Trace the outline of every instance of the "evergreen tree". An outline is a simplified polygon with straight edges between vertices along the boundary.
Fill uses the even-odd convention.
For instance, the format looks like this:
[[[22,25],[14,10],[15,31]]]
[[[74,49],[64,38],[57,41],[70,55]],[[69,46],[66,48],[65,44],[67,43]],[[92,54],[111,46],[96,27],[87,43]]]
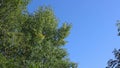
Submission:
[[[47,7],[41,7],[33,14],[29,14],[29,13],[26,9],[26,8],[30,1],[28,0],[1,0],[0,3],[0,43],[0,67],[5,68],[77,68],[77,67],[76,63],[70,62],[69,58],[68,60],[66,49],[63,48],[63,47],[66,43],[66,41],[64,40],[68,35],[70,32],[71,25],[64,23],[59,29],[58,26],[58,21],[55,16],[51,8]]]

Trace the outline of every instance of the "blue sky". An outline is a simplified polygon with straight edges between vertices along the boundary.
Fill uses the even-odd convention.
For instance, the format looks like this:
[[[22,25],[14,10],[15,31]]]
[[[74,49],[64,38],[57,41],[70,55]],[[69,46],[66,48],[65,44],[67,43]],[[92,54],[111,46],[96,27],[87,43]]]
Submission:
[[[116,20],[119,20],[120,18],[120,0],[34,0],[29,4],[28,9],[31,12],[35,11],[38,7],[38,6],[45,5],[49,6],[48,5],[52,7],[56,16],[59,20],[59,22],[60,24],[66,21],[69,23],[72,23],[73,27],[72,26],[71,32],[67,39],[65,39],[69,42],[66,44],[67,52],[68,50],[70,60],[75,62],[78,63],[79,67],[77,68],[105,68],[106,64],[107,66],[107,62],[110,58],[114,58],[114,56],[112,52],[114,48],[120,48],[120,38],[117,34]]]

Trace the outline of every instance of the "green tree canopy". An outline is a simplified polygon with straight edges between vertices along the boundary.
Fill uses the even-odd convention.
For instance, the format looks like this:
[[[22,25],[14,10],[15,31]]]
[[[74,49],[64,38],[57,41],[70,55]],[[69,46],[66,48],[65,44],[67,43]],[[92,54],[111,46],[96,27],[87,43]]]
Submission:
[[[26,8],[30,1],[28,0],[1,0],[0,5],[0,67],[5,68],[77,68],[77,67],[76,63],[71,62],[67,57],[68,55],[65,48],[62,47],[66,44],[65,38],[69,35],[71,26],[72,25],[65,23],[60,27],[58,27],[58,21],[56,18],[52,9],[44,6],[39,8],[35,13],[31,14],[26,10]]]

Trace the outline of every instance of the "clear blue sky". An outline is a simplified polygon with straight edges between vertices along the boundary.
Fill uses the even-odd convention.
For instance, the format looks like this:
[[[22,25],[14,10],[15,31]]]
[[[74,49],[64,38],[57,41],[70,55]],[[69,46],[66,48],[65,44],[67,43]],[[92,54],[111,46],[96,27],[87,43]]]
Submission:
[[[112,52],[114,48],[120,48],[120,37],[117,36],[118,31],[117,33],[116,20],[120,20],[120,0],[34,0],[29,4],[28,9],[31,13],[32,12],[36,10],[40,5],[48,5],[52,7],[54,11],[56,16],[59,20],[61,22],[59,22],[60,24],[66,21],[70,23],[72,23],[73,26],[70,34],[66,40],[69,41],[66,45],[67,50],[69,54],[69,58],[73,61],[77,63],[78,63],[79,67],[77,68],[105,68],[106,64],[107,66],[107,62],[110,58],[114,58],[113,54]]]

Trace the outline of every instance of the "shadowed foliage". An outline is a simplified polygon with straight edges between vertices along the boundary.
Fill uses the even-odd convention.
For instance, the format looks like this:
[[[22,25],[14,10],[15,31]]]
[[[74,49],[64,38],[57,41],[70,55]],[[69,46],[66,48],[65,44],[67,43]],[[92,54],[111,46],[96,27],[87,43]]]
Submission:
[[[114,49],[113,54],[114,52],[115,59],[110,59],[108,62],[108,66],[105,68],[120,68],[120,49],[118,50]]]
[[[114,49],[113,54],[114,52],[115,59],[110,59],[107,64],[109,65],[105,68],[120,68],[120,49],[116,50],[118,49]],[[118,21],[117,25],[118,29],[118,36],[120,36],[120,21],[118,19],[117,23]]]

